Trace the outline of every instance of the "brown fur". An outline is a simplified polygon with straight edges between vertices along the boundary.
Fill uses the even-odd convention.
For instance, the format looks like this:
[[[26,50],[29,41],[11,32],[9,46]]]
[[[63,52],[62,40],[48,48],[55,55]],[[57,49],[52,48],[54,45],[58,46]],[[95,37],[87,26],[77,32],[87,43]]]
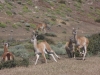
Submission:
[[[78,36],[77,38],[80,43],[80,47],[79,45],[78,48],[82,48],[84,45],[83,44],[85,41],[86,39],[86,46],[88,46],[89,42],[89,40],[85,37],[80,37]]]
[[[37,39],[36,38],[37,36],[34,30],[33,34],[33,38],[32,36],[31,42],[33,42],[34,47],[36,56],[37,58],[35,64],[36,65],[39,58],[39,54],[41,53],[46,63],[47,63],[47,58],[46,60],[45,54],[47,54],[51,55],[56,62],[57,62],[54,56],[54,55],[58,58],[59,58],[56,54],[51,48],[49,44],[45,41],[41,42],[37,44]]]
[[[39,30],[44,32],[45,34],[46,32],[47,25],[45,23],[41,23],[37,25],[36,26],[36,31],[40,31]]]
[[[6,42],[4,45],[4,52],[2,56],[2,59],[3,61],[14,60],[14,57],[12,53],[8,51],[8,47]]]
[[[87,49],[89,42],[89,40],[85,37],[84,36],[82,37],[77,35],[77,30],[75,29],[74,28],[72,34],[74,35],[74,39],[75,45],[76,46],[78,51],[79,51],[81,55],[83,54],[83,60],[85,60],[85,57],[87,53]],[[79,50],[82,48],[84,49],[83,52],[83,53]]]

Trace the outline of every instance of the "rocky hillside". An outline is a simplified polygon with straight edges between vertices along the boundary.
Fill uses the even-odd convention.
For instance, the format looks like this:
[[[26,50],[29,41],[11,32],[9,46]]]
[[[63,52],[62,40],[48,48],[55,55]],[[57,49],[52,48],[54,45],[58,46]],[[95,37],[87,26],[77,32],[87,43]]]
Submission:
[[[0,39],[8,39],[13,38],[19,40],[30,39],[31,35],[33,29],[35,29],[36,25],[43,22],[47,24],[51,29],[52,30],[47,30],[47,33],[55,34],[58,37],[49,37],[47,38],[51,38],[56,41],[64,41],[70,37],[71,36],[71,32],[73,27],[78,28],[79,28],[79,35],[83,35],[85,36],[100,32],[100,0],[0,0]]]

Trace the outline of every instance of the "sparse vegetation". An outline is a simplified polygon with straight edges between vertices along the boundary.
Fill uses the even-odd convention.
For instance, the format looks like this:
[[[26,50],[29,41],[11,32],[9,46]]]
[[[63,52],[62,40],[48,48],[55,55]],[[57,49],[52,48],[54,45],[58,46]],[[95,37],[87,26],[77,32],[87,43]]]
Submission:
[[[28,27],[24,28],[28,31],[30,31],[30,28]]]
[[[0,4],[0,11],[4,8],[3,4]]]
[[[6,26],[6,24],[5,23],[1,23],[0,21],[0,26],[1,28],[5,28]]]
[[[36,27],[36,25],[34,24],[30,24],[31,28],[35,29]]]
[[[81,8],[81,4],[78,2],[76,2],[74,6],[76,6],[78,9]]]
[[[6,14],[10,16],[12,16],[13,15],[11,11],[9,10],[5,12],[7,13]]]
[[[19,27],[15,24],[12,24],[12,27],[16,29]]]
[[[6,3],[6,7],[10,10],[12,9],[12,4],[10,3]]]
[[[23,12],[25,13],[30,12],[30,11],[27,6],[23,6]]]

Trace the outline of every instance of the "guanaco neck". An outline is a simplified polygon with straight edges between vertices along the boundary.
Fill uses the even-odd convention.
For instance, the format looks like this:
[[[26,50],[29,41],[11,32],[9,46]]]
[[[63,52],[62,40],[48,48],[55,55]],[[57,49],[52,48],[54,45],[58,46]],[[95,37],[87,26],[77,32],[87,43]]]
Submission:
[[[37,39],[34,39],[33,45],[34,45],[35,52],[36,52],[37,46]]]
[[[77,45],[77,34],[74,34],[74,41]]]
[[[8,52],[8,47],[4,46],[4,53],[7,52]]]

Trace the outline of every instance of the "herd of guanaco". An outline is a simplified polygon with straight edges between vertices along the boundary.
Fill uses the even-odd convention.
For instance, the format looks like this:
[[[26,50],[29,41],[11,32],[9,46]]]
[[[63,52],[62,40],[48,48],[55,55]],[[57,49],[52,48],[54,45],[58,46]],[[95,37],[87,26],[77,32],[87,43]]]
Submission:
[[[44,42],[37,43],[38,40],[37,39],[38,33],[37,32],[40,28],[41,32],[43,30],[45,34],[46,32],[46,30],[45,30],[47,26],[45,23],[42,23],[38,25],[37,26],[35,30],[33,30],[32,35],[31,42],[33,43],[35,55],[36,55],[35,65],[36,65],[40,56],[40,53],[42,55],[45,61],[46,64],[47,62],[47,60],[45,54],[47,54],[51,56],[54,60],[56,62],[57,62],[56,57],[55,59],[55,55],[59,60],[60,58],[50,46],[48,42],[47,44],[47,41],[42,41]],[[70,38],[68,42],[66,42],[65,47],[65,49],[68,55],[68,57],[72,57],[70,58],[74,57],[75,59],[75,51],[79,51],[79,54],[82,55],[82,60],[86,60],[85,59],[87,53],[87,49],[89,42],[89,41],[86,37],[82,36],[84,37],[78,36],[77,31],[79,30],[74,28],[73,27],[72,33],[73,37]],[[10,60],[14,60],[14,56],[13,53],[9,52],[8,49],[8,43],[4,43],[4,52],[2,56],[2,61],[6,62],[6,61]],[[82,51],[79,49],[84,49]]]

